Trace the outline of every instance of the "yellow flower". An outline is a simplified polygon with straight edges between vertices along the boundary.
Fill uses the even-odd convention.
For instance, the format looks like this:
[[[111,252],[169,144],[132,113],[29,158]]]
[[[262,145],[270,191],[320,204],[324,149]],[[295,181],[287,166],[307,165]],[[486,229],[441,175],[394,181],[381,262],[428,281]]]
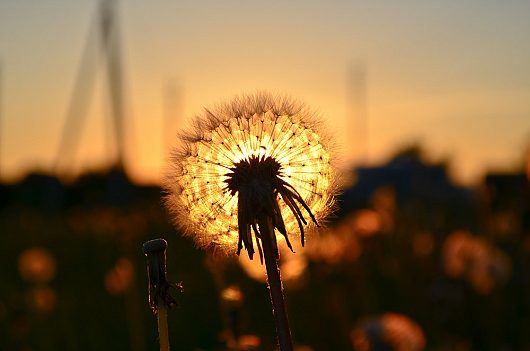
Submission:
[[[261,255],[260,236],[257,226],[259,216],[270,218],[272,225],[290,245],[287,233],[299,233],[304,244],[304,227],[308,222],[305,217],[310,218],[315,224],[330,212],[334,174],[330,161],[329,142],[319,135],[317,118],[305,105],[287,97],[278,97],[265,93],[258,93],[254,95],[239,96],[230,102],[205,111],[194,120],[194,131],[180,134],[181,145],[173,154],[170,172],[165,180],[166,204],[174,221],[186,235],[193,237],[200,246],[232,250],[237,246],[237,254],[244,247],[252,259],[254,251],[252,229]]]

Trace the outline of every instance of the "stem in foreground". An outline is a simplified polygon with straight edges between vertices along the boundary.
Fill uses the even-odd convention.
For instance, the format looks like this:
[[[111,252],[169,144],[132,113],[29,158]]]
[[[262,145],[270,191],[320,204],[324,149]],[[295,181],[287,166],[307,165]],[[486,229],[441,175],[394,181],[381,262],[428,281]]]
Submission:
[[[259,228],[263,249],[268,280],[269,290],[273,309],[279,346],[281,351],[292,351],[293,347],[286,309],[283,294],[279,268],[278,267],[275,246],[274,229],[272,223],[272,219],[265,215],[261,215],[258,221]]]
[[[160,346],[160,351],[169,351],[169,343],[167,317],[167,309],[176,305],[176,302],[169,293],[169,288],[172,287],[182,290],[181,284],[172,284],[167,281],[166,270],[166,254],[167,242],[163,239],[154,239],[143,244],[143,251],[147,258],[147,262],[149,285],[149,303],[153,312],[157,317]]]
[[[167,312],[167,308],[164,302],[158,305],[157,313],[157,317],[159,337],[160,347],[160,351],[169,351],[169,339],[168,335]]]

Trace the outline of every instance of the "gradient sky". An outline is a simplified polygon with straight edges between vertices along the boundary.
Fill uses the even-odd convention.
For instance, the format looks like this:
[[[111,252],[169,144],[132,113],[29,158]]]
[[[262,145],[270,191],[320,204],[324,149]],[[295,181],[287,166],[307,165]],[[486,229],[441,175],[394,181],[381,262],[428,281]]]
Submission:
[[[167,139],[205,106],[211,105],[236,94],[264,89],[296,96],[321,112],[342,148],[342,167],[346,167],[361,159],[363,147],[356,138],[352,92],[347,83],[354,63],[360,63],[366,68],[367,86],[366,94],[368,145],[364,159],[370,163],[382,162],[400,146],[420,141],[431,160],[448,160],[451,172],[460,182],[476,182],[487,169],[506,169],[522,164],[530,138],[530,1],[298,1],[225,1],[123,0],[119,3],[128,117],[126,164],[135,178],[145,181],[157,181],[164,172],[167,154]],[[97,5],[97,1],[65,0],[0,0],[0,64],[1,70],[0,173],[5,178],[13,179],[32,169],[50,171],[55,158],[77,70]],[[73,172],[96,167],[108,160],[114,149],[110,140],[111,127],[105,101],[104,69],[98,68],[98,82],[74,158],[65,161]]]

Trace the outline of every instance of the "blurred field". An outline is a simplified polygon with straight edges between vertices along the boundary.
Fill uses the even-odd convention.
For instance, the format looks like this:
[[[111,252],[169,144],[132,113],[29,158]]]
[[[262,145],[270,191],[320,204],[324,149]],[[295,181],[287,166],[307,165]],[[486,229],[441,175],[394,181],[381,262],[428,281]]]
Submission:
[[[296,248],[297,253],[282,252],[281,266],[294,339],[300,350],[364,350],[445,350],[529,350],[530,345],[530,184],[526,173],[486,175],[479,188],[472,189],[455,186],[447,177],[445,165],[428,165],[414,148],[400,153],[383,166],[356,169],[354,183],[340,195],[337,212],[326,230],[309,238],[305,248]],[[216,256],[200,251],[173,229],[161,204],[161,190],[157,187],[132,184],[121,169],[112,169],[86,175],[67,185],[48,175],[32,174],[15,184],[5,184],[0,187],[1,200],[0,225],[0,350],[157,350],[156,322],[147,303],[147,275],[141,244],[147,240],[163,236],[168,242],[168,277],[173,282],[183,282],[184,293],[172,292],[180,306],[169,313],[170,336],[173,350],[272,350],[276,341],[267,288],[258,267],[250,268],[248,260]]]

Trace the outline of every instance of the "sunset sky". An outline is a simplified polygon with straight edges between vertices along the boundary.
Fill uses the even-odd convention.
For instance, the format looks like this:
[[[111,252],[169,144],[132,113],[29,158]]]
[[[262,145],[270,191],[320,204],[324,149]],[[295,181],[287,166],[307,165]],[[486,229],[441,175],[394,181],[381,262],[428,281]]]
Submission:
[[[367,1],[225,1],[123,0],[118,3],[127,114],[126,129],[126,165],[135,179],[150,182],[159,180],[165,169],[169,140],[192,116],[203,108],[241,93],[265,90],[293,95],[320,111],[341,150],[341,167],[346,168],[361,160],[373,165],[382,162],[400,147],[416,141],[424,146],[428,158],[435,161],[448,160],[451,173],[459,182],[475,183],[486,170],[512,169],[523,162],[530,140],[530,1]],[[0,0],[0,177],[13,180],[30,170],[52,171],[76,76],[89,31],[97,13],[97,2],[85,0]],[[103,65],[94,66],[97,77],[75,155],[63,161],[72,172],[97,167],[109,161],[114,152]],[[353,112],[360,110],[354,90],[348,84],[356,67],[363,67],[366,73],[367,152],[364,157]]]

